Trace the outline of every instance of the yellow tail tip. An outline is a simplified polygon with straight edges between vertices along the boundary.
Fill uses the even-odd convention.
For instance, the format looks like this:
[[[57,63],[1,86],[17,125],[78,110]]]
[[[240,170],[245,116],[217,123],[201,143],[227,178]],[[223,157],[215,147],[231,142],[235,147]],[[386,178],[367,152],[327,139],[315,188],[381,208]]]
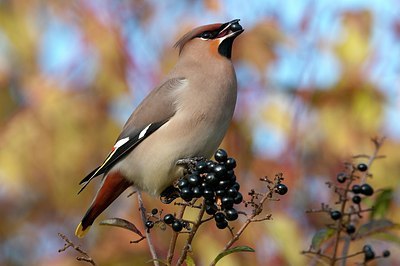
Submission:
[[[83,238],[89,230],[90,228],[90,226],[85,229],[83,229],[83,227],[81,223],[77,226],[75,233],[75,235],[79,238]]]

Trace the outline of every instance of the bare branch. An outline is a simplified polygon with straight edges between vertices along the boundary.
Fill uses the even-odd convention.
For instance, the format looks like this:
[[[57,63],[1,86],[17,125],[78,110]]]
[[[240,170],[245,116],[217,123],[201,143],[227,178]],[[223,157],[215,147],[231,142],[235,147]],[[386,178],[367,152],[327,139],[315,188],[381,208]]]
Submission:
[[[77,260],[80,261],[84,261],[89,263],[94,266],[96,266],[96,264],[92,258],[88,255],[88,253],[83,250],[78,246],[76,245],[71,241],[63,234],[62,233],[58,233],[58,235],[67,243],[65,243],[63,248],[58,250],[58,252],[63,252],[69,248],[70,247],[76,250],[81,256],[76,257]]]
[[[153,262],[155,266],[159,266],[159,263],[156,251],[151,239],[150,234],[151,233],[147,230],[145,231],[146,237],[146,239],[152,256]],[[144,225],[145,225],[147,219],[146,216],[146,209],[145,209],[141,193],[139,190],[137,193],[138,194],[139,208],[141,213],[141,217]]]

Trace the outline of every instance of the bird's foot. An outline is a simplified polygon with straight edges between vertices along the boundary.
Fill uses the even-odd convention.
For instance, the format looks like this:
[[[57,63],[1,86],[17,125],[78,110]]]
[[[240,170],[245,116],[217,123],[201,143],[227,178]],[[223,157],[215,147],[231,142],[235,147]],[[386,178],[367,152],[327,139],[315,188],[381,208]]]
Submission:
[[[178,189],[173,186],[168,186],[160,195],[160,201],[165,204],[169,204],[173,201],[180,196]]]
[[[191,158],[186,158],[177,160],[176,165],[187,166],[187,167],[194,166],[198,163],[197,162],[204,160],[204,158],[202,157],[195,157]]]

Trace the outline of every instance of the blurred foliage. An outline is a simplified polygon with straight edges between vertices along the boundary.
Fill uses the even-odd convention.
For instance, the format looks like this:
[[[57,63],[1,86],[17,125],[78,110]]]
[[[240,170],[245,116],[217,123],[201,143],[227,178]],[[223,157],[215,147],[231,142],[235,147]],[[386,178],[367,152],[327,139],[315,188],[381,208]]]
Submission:
[[[400,215],[398,198],[400,161],[399,136],[390,133],[387,125],[399,127],[400,119],[388,120],[388,108],[399,114],[399,84],[394,83],[389,90],[370,78],[370,69],[377,65],[393,64],[377,56],[380,42],[372,42],[372,33],[377,24],[376,14],[367,8],[339,8],[330,19],[338,25],[338,34],[331,38],[313,33],[321,22],[313,4],[304,10],[298,23],[288,28],[281,14],[255,8],[263,1],[250,2],[241,10],[241,3],[227,5],[224,1],[172,1],[164,6],[155,1],[120,1],[112,3],[89,1],[16,1],[0,1],[0,212],[4,214],[0,222],[0,265],[69,265],[76,263],[72,252],[56,253],[63,244],[56,232],[64,233],[76,242],[73,232],[95,193],[96,184],[77,197],[78,181],[104,158],[121,129],[121,121],[174,64],[178,54],[170,47],[183,32],[199,24],[241,18],[246,31],[235,43],[234,57],[240,88],[236,116],[222,145],[238,160],[238,171],[243,192],[256,186],[259,177],[283,171],[291,193],[280,202],[269,206],[274,220],[250,227],[238,244],[254,248],[256,253],[237,253],[223,258],[219,265],[304,265],[308,260],[299,254],[308,244],[314,232],[327,221],[305,214],[305,210],[330,200],[330,195],[323,193],[325,180],[333,180],[345,161],[353,154],[371,152],[370,136],[389,135],[381,152],[388,157],[374,164],[374,177],[370,182],[374,187],[391,189],[381,201],[379,215],[384,210],[392,221],[399,221]],[[127,235],[124,230],[96,226],[81,243],[100,265],[142,265],[150,259],[145,243],[128,244],[136,235]],[[287,53],[298,53],[308,64],[319,49],[333,55],[340,69],[337,80],[325,88],[314,82],[303,82],[307,68],[307,63],[297,82],[285,84],[272,79]],[[230,236],[228,231],[221,231],[211,227],[199,233],[191,255],[198,265],[208,264],[219,252]],[[121,196],[102,217],[119,216],[141,225],[136,199]],[[169,231],[153,230],[160,254],[168,249]],[[149,209],[156,207],[172,213],[175,207],[162,205],[157,199],[145,197]],[[400,264],[400,250],[398,246],[380,242],[383,247],[390,245],[392,265]],[[390,21],[394,38],[399,38],[400,21]],[[130,106],[126,107],[121,99],[129,101]],[[281,10],[291,9],[281,4]]]

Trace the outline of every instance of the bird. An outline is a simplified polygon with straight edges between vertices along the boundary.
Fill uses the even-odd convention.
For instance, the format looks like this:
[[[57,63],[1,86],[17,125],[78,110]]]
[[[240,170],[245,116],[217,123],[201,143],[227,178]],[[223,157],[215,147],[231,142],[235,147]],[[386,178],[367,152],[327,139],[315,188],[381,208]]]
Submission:
[[[166,76],[158,87],[154,88],[144,99],[133,112],[125,124],[113,147],[103,163],[91,172],[79,183],[82,187],[78,194],[97,176],[103,175],[100,187],[85,215],[77,227],[74,234],[81,239],[87,232],[97,217],[122,193],[128,188],[132,186],[153,196],[159,195],[184,173],[184,167],[176,162],[181,159],[199,157],[210,158],[220,145],[232,119],[237,99],[237,81],[235,71],[231,59],[233,41],[244,31],[237,18],[229,22],[209,24],[195,28],[181,37],[174,46],[180,51],[176,64]]]

